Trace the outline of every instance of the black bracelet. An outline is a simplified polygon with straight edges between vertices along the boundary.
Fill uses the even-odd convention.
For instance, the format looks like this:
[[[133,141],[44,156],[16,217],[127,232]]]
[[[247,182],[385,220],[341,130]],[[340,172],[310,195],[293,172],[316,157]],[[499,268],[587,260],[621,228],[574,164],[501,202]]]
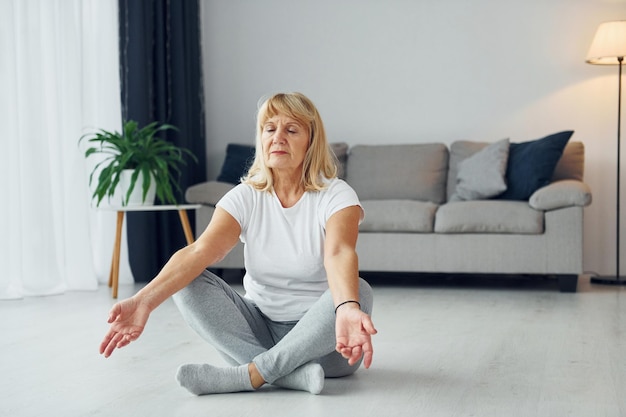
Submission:
[[[359,302],[355,300],[347,300],[337,305],[335,309],[335,316],[337,313],[338,308],[348,303],[356,303],[359,307],[360,310],[361,306]]]

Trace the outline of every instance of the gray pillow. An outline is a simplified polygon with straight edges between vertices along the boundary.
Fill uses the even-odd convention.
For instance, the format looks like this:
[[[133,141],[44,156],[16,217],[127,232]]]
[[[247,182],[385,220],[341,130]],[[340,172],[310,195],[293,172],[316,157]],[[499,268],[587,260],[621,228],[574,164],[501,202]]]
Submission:
[[[506,178],[505,179],[509,149],[509,139],[503,139],[487,146],[459,163],[455,193],[451,196],[450,201],[474,200],[485,199],[499,195],[507,189]]]

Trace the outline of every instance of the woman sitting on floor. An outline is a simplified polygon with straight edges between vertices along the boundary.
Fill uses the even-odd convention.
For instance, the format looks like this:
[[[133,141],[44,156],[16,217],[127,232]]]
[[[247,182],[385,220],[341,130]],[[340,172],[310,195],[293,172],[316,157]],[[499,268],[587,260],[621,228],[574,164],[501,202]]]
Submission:
[[[220,368],[207,364],[185,364],[178,369],[177,381],[195,395],[256,390],[266,383],[285,388],[308,391],[314,394],[321,392],[325,377],[339,377],[353,374],[361,363],[369,369],[373,353],[371,337],[376,331],[370,317],[373,301],[371,286],[358,277],[358,261],[355,249],[359,224],[365,216],[357,196],[349,185],[336,177],[336,162],[328,143],[321,118],[314,104],[301,93],[273,95],[261,105],[257,117],[256,156],[247,176],[219,201],[209,225],[194,243],[176,252],[156,277],[135,295],[114,305],[109,316],[110,328],[99,348],[106,358],[117,348],[121,348],[140,337],[151,312],[172,294],[185,320],[203,338],[217,349],[233,367]],[[236,244],[239,238],[243,241],[246,273],[244,279],[245,296],[240,295],[221,279],[205,269],[223,258]]]

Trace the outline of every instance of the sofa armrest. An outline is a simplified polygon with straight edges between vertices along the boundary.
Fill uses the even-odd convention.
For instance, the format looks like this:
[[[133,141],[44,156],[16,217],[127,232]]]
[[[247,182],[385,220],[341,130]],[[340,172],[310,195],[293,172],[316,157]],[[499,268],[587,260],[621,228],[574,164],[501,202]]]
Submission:
[[[188,203],[202,204],[215,206],[220,199],[229,191],[234,188],[234,184],[216,181],[209,181],[203,183],[197,184],[189,187],[185,193],[185,198]]]
[[[577,206],[588,206],[592,200],[591,190],[587,184],[581,181],[575,180],[559,180],[539,189],[529,198],[529,203],[532,208],[539,210],[552,210],[566,207]]]

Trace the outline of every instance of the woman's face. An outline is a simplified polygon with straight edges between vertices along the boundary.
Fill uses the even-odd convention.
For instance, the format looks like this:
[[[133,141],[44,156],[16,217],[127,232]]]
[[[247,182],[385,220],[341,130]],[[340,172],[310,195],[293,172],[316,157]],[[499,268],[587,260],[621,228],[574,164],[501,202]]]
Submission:
[[[296,120],[282,114],[278,114],[266,121],[263,127],[261,138],[264,157],[266,165],[270,168],[276,170],[290,170],[292,171],[301,170],[305,156],[309,146],[309,139],[310,133],[307,128]]]

